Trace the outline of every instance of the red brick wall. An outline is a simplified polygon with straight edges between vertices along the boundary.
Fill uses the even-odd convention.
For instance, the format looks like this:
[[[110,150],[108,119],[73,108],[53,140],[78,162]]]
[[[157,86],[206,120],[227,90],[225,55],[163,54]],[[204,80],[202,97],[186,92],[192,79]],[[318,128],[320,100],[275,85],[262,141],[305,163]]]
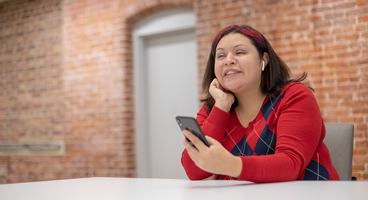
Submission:
[[[33,1],[16,0],[0,3],[0,127],[0,142],[38,142],[58,140],[64,140],[65,133],[64,128],[64,105],[62,87],[62,68],[61,23],[61,2],[57,0],[41,0]],[[53,169],[48,166],[52,159],[45,157],[15,156],[0,156],[0,183],[21,182],[54,178]]]
[[[193,8],[197,16],[198,65],[201,79],[209,52],[212,39],[219,30],[228,25],[235,24],[248,24],[259,30],[269,39],[275,50],[288,64],[295,76],[304,71],[308,72],[308,83],[313,85],[325,122],[347,122],[355,124],[355,139],[353,173],[358,179],[368,179],[368,157],[367,153],[368,121],[368,4],[366,0],[294,0],[224,1],[177,0],[157,1],[147,0],[133,1],[111,0],[107,1],[67,0],[40,0],[36,1],[15,0],[0,3],[0,73],[0,141],[55,140],[65,140],[65,156],[0,156],[0,183],[6,183],[99,176],[135,177],[134,150],[134,129],[132,51],[131,31],[134,23],[146,16],[163,9],[177,7],[188,7]],[[16,43],[20,41],[27,41],[31,46],[23,45],[18,53]],[[242,7],[248,8],[249,14],[242,15]],[[36,31],[35,33],[19,34],[28,30]],[[32,55],[32,59],[23,59],[25,55]],[[38,91],[38,96],[33,96],[33,91]],[[35,65],[33,72],[28,69]],[[42,120],[35,117],[40,115]]]

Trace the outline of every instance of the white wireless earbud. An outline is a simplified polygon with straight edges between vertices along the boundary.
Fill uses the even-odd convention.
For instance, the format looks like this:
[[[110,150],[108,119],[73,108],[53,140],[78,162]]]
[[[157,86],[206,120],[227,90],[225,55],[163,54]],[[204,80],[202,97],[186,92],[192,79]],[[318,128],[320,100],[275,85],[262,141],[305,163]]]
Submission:
[[[264,66],[265,64],[264,60],[263,62],[262,60],[263,64],[262,67],[262,71],[264,71],[264,67],[266,66]]]

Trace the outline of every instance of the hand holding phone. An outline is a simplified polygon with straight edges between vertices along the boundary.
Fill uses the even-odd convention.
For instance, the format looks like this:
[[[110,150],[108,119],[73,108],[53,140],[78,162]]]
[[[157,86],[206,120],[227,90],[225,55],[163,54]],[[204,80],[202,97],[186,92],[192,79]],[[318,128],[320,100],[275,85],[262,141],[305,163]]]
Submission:
[[[177,122],[182,131],[184,130],[188,130],[200,139],[205,145],[209,147],[210,146],[203,133],[195,118],[192,117],[178,116],[177,115],[176,120]],[[193,143],[189,140],[187,139],[191,145],[195,147]]]

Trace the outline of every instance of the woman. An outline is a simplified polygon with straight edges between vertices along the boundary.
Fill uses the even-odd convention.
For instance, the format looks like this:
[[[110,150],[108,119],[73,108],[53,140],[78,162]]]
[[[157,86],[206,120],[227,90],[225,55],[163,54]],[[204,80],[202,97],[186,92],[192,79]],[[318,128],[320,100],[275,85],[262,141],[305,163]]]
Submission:
[[[207,93],[207,97],[197,116],[197,120],[211,146],[207,147],[195,136],[188,131],[182,131],[185,135],[196,147],[191,146],[184,137],[183,142],[186,148],[182,155],[182,164],[190,180],[215,179],[233,179],[257,182],[270,182],[300,180],[339,180],[339,176],[332,164],[328,150],[323,141],[325,134],[325,129],[322,117],[317,102],[310,88],[300,82],[305,79],[305,75],[298,79],[290,79],[289,69],[276,54],[265,37],[251,27],[234,25],[226,28],[217,35],[213,42],[203,81],[203,88]]]

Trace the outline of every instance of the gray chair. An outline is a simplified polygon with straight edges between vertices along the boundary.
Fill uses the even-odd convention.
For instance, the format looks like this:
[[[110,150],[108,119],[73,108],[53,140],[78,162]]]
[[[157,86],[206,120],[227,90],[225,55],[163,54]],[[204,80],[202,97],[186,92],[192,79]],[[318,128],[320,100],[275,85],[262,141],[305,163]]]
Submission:
[[[331,156],[332,163],[340,176],[340,180],[352,180],[352,165],[353,149],[354,129],[354,125],[347,123],[325,123],[326,131],[326,136],[324,142],[328,148]]]

